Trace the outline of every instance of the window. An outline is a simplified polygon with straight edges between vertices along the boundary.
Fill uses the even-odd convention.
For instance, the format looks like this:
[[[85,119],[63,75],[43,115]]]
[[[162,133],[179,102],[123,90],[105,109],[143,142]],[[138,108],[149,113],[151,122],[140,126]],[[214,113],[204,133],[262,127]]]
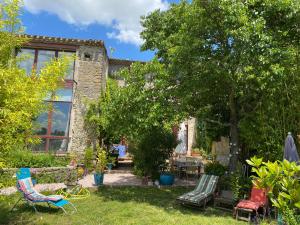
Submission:
[[[63,102],[53,102],[52,124],[51,129],[51,135],[56,136],[68,136],[70,113],[71,109],[71,103]]]
[[[18,57],[21,61],[19,63],[20,68],[23,68],[26,72],[26,74],[30,74],[33,68],[35,56],[35,50],[33,49],[21,49],[19,53],[18,52]]]
[[[41,70],[46,64],[48,62],[55,57],[55,51],[42,50],[38,50],[38,55],[37,57],[36,70],[38,74]]]
[[[74,61],[71,61],[66,74],[65,79],[67,80],[71,80],[73,79],[74,69]],[[71,52],[58,52],[58,57],[64,56],[68,56],[71,57],[75,54]]]
[[[62,88],[58,89],[55,93],[50,93],[45,100],[47,106],[47,110],[35,119],[35,135],[41,139],[41,142],[32,147],[33,151],[62,152],[67,151],[69,139],[69,128],[72,100],[72,96],[74,65],[74,61],[72,61],[66,74],[64,83]],[[39,73],[45,64],[55,57],[66,55],[70,56],[74,54],[70,52],[61,52],[49,50],[25,49],[21,49],[21,50],[17,57],[26,55],[26,59],[19,64],[21,68],[24,68],[29,75],[33,67],[36,68]],[[27,57],[28,54],[32,57]]]

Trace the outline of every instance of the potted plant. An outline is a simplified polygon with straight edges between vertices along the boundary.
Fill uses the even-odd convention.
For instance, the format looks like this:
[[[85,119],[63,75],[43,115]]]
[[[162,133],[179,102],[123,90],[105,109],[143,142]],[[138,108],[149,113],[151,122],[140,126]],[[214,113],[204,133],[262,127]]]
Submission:
[[[108,157],[107,162],[107,167],[109,172],[111,172],[111,171],[113,167],[114,165],[115,167],[115,162],[116,158],[111,156],[112,157]]]
[[[93,171],[94,167],[94,151],[92,147],[89,147],[85,149],[84,158],[84,167],[85,173],[84,171],[84,176],[88,174],[88,173]]]
[[[94,179],[96,186],[103,185],[104,173],[107,163],[107,151],[106,153],[105,149],[99,148],[97,151],[97,160],[95,168]]]
[[[201,156],[201,150],[198,148],[193,148],[191,154],[193,156]]]
[[[163,166],[161,171],[159,181],[160,185],[173,185],[174,183],[175,176],[174,175],[172,171],[171,170],[171,166],[169,164],[165,164],[167,165]]]

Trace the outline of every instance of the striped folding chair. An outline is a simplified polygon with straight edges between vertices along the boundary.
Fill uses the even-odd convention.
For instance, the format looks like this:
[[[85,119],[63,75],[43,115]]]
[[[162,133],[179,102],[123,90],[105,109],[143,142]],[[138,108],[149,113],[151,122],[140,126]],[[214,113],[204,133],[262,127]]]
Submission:
[[[62,209],[65,214],[67,214],[67,212],[64,207],[69,204],[74,208],[73,212],[77,211],[76,207],[70,202],[59,195],[49,195],[47,196],[42,194],[35,190],[33,185],[29,168],[20,168],[17,172],[16,174],[17,178],[17,189],[23,194],[15,204],[11,210],[12,211],[21,200],[24,200],[30,205],[34,208],[35,212],[38,212],[35,206],[36,203],[47,203],[49,207],[52,205],[61,209]]]

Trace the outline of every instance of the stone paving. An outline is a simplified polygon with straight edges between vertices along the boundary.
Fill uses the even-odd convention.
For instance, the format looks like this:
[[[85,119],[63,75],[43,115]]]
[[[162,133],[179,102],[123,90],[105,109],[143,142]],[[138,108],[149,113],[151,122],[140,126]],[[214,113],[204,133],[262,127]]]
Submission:
[[[146,186],[142,184],[142,179],[137,177],[130,171],[120,171],[118,174],[118,170],[111,173],[107,173],[104,175],[104,179],[103,184],[106,186]],[[93,176],[92,174],[86,176],[82,179],[77,182],[82,185],[84,187],[96,187]],[[195,186],[196,184],[196,179],[190,180],[182,179],[178,179],[176,178],[173,186]],[[149,182],[149,186],[153,186],[152,182]]]

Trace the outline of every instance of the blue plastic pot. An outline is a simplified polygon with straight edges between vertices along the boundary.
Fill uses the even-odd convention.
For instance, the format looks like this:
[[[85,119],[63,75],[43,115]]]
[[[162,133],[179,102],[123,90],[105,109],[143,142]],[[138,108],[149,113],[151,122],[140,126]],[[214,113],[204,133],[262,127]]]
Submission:
[[[160,177],[159,181],[160,185],[173,185],[174,183],[174,175],[172,174],[161,174]]]
[[[112,163],[108,163],[107,166],[108,170],[111,171],[113,167],[113,164]]]
[[[99,186],[102,185],[103,185],[104,174],[102,173],[95,173],[94,175],[94,179],[95,185]]]
[[[277,220],[277,224],[279,225],[283,225],[284,224],[282,214],[281,212],[278,212]]]

